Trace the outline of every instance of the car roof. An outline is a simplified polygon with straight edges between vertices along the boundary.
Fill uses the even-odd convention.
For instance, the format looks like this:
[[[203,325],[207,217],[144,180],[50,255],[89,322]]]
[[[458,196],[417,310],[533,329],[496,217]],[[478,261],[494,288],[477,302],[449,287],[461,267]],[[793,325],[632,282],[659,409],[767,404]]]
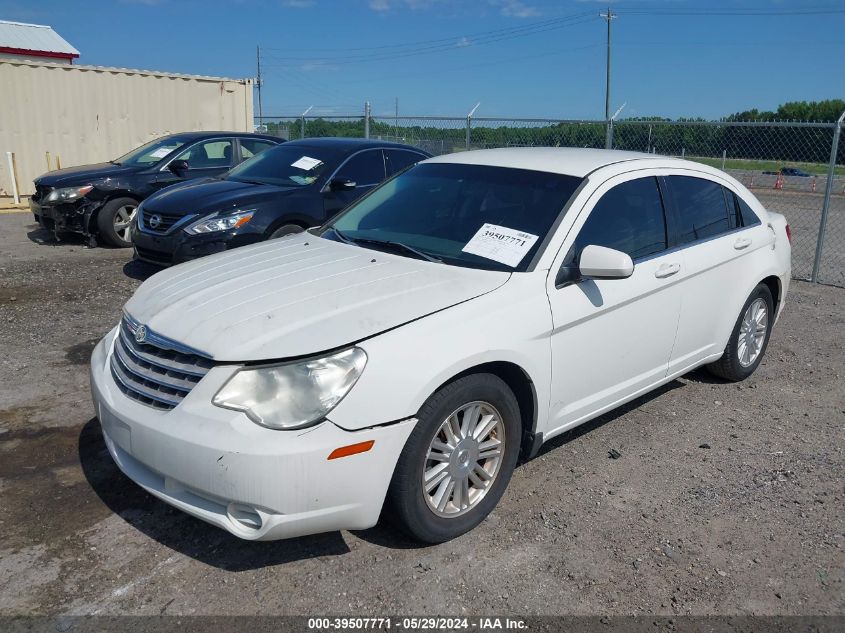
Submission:
[[[373,139],[346,137],[317,137],[313,138],[308,138],[292,140],[285,143],[286,146],[321,147],[327,147],[342,151],[346,150],[349,151],[373,148],[387,148],[410,149],[428,155],[428,152],[419,148],[404,144],[388,141]]]
[[[652,165],[658,161],[675,165],[692,164],[687,161],[638,152],[582,148],[544,147],[524,147],[522,148],[506,148],[468,151],[438,156],[427,160],[426,163],[445,163],[496,166],[547,172],[578,177],[584,177],[600,168],[624,162],[637,161],[647,161]],[[704,165],[695,164],[698,169]]]
[[[192,140],[197,140],[203,138],[209,137],[230,136],[242,138],[260,138],[274,141],[280,143],[284,141],[282,138],[266,134],[250,132],[224,131],[189,131],[187,132],[175,133],[160,137],[162,138],[173,137],[180,137]]]

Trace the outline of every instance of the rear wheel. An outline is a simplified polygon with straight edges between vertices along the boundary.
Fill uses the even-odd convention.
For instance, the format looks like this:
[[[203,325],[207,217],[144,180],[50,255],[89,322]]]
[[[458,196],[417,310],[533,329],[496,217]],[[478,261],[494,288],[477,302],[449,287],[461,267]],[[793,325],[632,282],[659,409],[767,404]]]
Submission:
[[[750,376],[757,368],[761,362],[767,347],[774,318],[774,305],[771,292],[765,284],[759,284],[754,290],[744,304],[722,357],[717,361],[707,366],[710,372],[729,381],[740,381]]]
[[[388,510],[403,530],[418,540],[435,544],[449,540],[474,528],[492,511],[506,489],[517,460],[521,435],[521,424],[518,404],[510,388],[499,378],[490,374],[476,374],[459,379],[439,390],[420,409],[417,425],[408,440],[399,459],[388,493]]]
[[[130,234],[131,222],[134,220],[138,205],[137,201],[131,198],[117,198],[106,203],[100,210],[97,216],[98,235],[108,244],[119,247],[128,247],[132,245]]]

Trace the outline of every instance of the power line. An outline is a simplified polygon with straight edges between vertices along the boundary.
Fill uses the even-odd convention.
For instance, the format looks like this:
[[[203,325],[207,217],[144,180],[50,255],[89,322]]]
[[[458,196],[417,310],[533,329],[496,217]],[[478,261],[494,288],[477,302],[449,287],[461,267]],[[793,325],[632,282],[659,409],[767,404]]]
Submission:
[[[775,17],[782,16],[799,16],[803,15],[810,16],[822,15],[845,14],[845,9],[835,9],[820,7],[795,9],[738,8],[725,7],[721,8],[701,8],[691,7],[685,8],[663,7],[632,7],[621,7],[617,10],[617,14],[638,15],[696,16],[771,16]]]
[[[265,58],[273,59],[284,62],[295,61],[341,65],[389,60],[439,52],[459,50],[537,34],[557,30],[594,21],[598,18],[593,14],[583,15],[577,20],[571,20],[528,30],[496,36],[489,36],[482,38],[469,39],[464,43],[450,39],[448,44],[440,44],[390,52],[360,54],[335,57],[281,57],[271,54],[265,54]]]
[[[528,30],[593,15],[592,11],[588,11],[534,22],[514,27],[508,27],[486,31],[457,35],[449,37],[394,44],[389,44],[369,47],[327,48],[304,49],[300,47],[292,48],[279,48],[265,47],[265,50],[277,51],[322,52],[333,52],[342,53],[358,51],[374,51],[388,49],[398,49],[445,42],[455,43],[463,38],[484,38],[490,36]]]

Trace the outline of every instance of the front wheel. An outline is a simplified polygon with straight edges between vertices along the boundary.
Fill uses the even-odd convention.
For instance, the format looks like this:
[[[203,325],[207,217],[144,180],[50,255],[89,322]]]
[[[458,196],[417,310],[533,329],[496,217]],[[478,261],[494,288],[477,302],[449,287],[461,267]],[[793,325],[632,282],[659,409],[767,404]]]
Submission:
[[[741,381],[750,376],[757,368],[761,362],[767,347],[774,319],[774,304],[771,292],[765,284],[758,284],[743,306],[722,357],[717,361],[707,366],[708,370],[715,375],[730,381]]]
[[[271,235],[269,239],[274,239],[288,235],[299,233],[305,230],[301,226],[293,224],[286,224],[276,229]]]
[[[99,211],[96,218],[98,233],[104,241],[113,246],[122,247],[128,247],[132,246],[130,235],[131,223],[135,217],[137,210],[138,202],[131,198],[117,198],[106,203]]]
[[[404,531],[421,542],[438,543],[452,539],[474,528],[492,511],[507,487],[518,457],[521,434],[520,412],[516,398],[505,382],[492,374],[475,374],[458,379],[436,392],[420,409],[417,425],[411,434],[400,456],[388,493],[388,511]]]

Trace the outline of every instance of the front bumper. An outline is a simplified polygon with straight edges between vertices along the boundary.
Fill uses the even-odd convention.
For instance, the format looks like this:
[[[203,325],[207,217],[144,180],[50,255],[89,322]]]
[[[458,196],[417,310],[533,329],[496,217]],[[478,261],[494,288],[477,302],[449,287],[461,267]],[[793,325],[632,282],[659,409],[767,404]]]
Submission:
[[[327,421],[315,427],[297,431],[276,431],[255,425],[243,414],[211,405],[211,397],[237,368],[228,364],[213,368],[175,409],[160,412],[128,398],[114,384],[108,363],[116,330],[111,331],[96,347],[91,358],[91,386],[94,403],[109,452],[122,472],[157,498],[247,540],[271,540],[342,529],[363,529],[376,525],[398,456],[417,420],[413,419],[354,432],[346,431]],[[335,448],[369,440],[376,442],[368,452],[333,460],[326,459]]]
[[[223,231],[216,233],[195,236],[189,235],[179,228],[168,234],[156,234],[141,230],[137,225],[132,225],[131,234],[136,259],[160,266],[169,266],[261,241],[264,236],[260,233],[241,231]]]
[[[38,200],[31,197],[29,203],[31,211],[36,221],[45,229],[57,232],[75,232],[87,235],[91,233],[91,218],[102,203],[84,198],[69,203],[51,204],[43,204]]]

